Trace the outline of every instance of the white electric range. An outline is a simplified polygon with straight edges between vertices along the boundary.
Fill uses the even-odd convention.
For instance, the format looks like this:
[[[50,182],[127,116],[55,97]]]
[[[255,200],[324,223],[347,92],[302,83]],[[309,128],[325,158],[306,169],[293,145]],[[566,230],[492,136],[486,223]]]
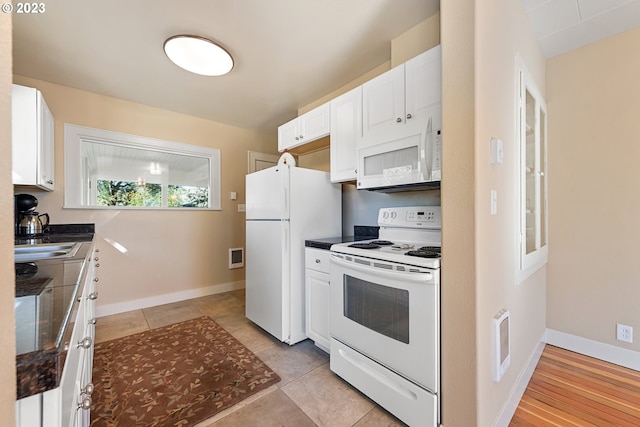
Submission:
[[[441,211],[439,206],[381,208],[378,216],[379,238],[374,240],[339,244],[331,246],[330,326],[331,344],[330,368],[336,373],[404,422],[412,426],[437,426],[439,422],[440,358],[440,311]]]

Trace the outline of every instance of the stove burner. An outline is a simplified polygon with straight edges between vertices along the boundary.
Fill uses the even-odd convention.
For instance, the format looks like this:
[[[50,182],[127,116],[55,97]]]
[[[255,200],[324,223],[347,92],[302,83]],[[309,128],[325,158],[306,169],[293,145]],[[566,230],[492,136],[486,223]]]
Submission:
[[[420,248],[419,249],[419,250],[424,251],[429,251],[436,252],[440,254],[441,252],[441,247],[437,246],[424,246]]]
[[[393,245],[393,242],[386,240],[375,240],[369,243],[374,244],[376,244],[380,246],[386,246]]]
[[[348,246],[351,247],[352,247],[360,249],[375,249],[380,248],[380,245],[379,245],[372,242],[370,243],[354,243]]]
[[[420,257],[425,258],[439,258],[440,254],[436,252],[424,251],[419,250],[415,250],[413,251],[408,251],[405,255],[412,256]]]
[[[411,256],[415,256],[425,258],[439,258],[441,255],[441,248],[432,246],[425,246],[416,250],[408,251],[405,255]]]

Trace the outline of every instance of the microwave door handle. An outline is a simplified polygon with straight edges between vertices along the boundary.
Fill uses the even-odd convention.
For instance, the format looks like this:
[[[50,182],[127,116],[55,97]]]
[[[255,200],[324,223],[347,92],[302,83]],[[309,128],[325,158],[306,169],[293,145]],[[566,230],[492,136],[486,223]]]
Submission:
[[[404,280],[414,282],[423,282],[427,281],[431,282],[434,278],[433,273],[429,272],[411,272],[389,271],[383,270],[381,269],[368,267],[353,263],[344,261],[332,254],[331,257],[331,262],[348,269],[360,271],[365,273],[374,274],[377,276],[383,276],[399,280]]]
[[[425,181],[431,180],[432,171],[433,155],[433,146],[432,123],[432,118],[430,117],[424,131],[422,135],[423,144],[421,145],[424,147],[425,153],[421,158],[422,165],[424,176]]]

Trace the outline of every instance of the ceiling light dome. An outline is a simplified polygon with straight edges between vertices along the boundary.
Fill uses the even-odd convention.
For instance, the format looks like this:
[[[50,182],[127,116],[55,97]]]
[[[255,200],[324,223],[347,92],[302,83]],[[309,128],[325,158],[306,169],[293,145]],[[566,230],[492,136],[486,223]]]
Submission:
[[[218,76],[226,74],[233,68],[234,64],[232,57],[227,51],[212,41],[202,37],[190,35],[178,35],[168,38],[164,43],[164,50],[169,59],[181,68],[194,73],[207,76]]]

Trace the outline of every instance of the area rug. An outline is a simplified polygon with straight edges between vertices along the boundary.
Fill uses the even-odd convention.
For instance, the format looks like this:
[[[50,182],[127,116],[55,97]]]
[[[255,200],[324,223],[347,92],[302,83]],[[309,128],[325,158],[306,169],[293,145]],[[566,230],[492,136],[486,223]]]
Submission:
[[[280,381],[280,377],[256,356],[208,316],[101,343],[95,345],[93,375],[94,391],[92,396],[91,427],[184,427],[193,426],[202,421],[256,393]]]

